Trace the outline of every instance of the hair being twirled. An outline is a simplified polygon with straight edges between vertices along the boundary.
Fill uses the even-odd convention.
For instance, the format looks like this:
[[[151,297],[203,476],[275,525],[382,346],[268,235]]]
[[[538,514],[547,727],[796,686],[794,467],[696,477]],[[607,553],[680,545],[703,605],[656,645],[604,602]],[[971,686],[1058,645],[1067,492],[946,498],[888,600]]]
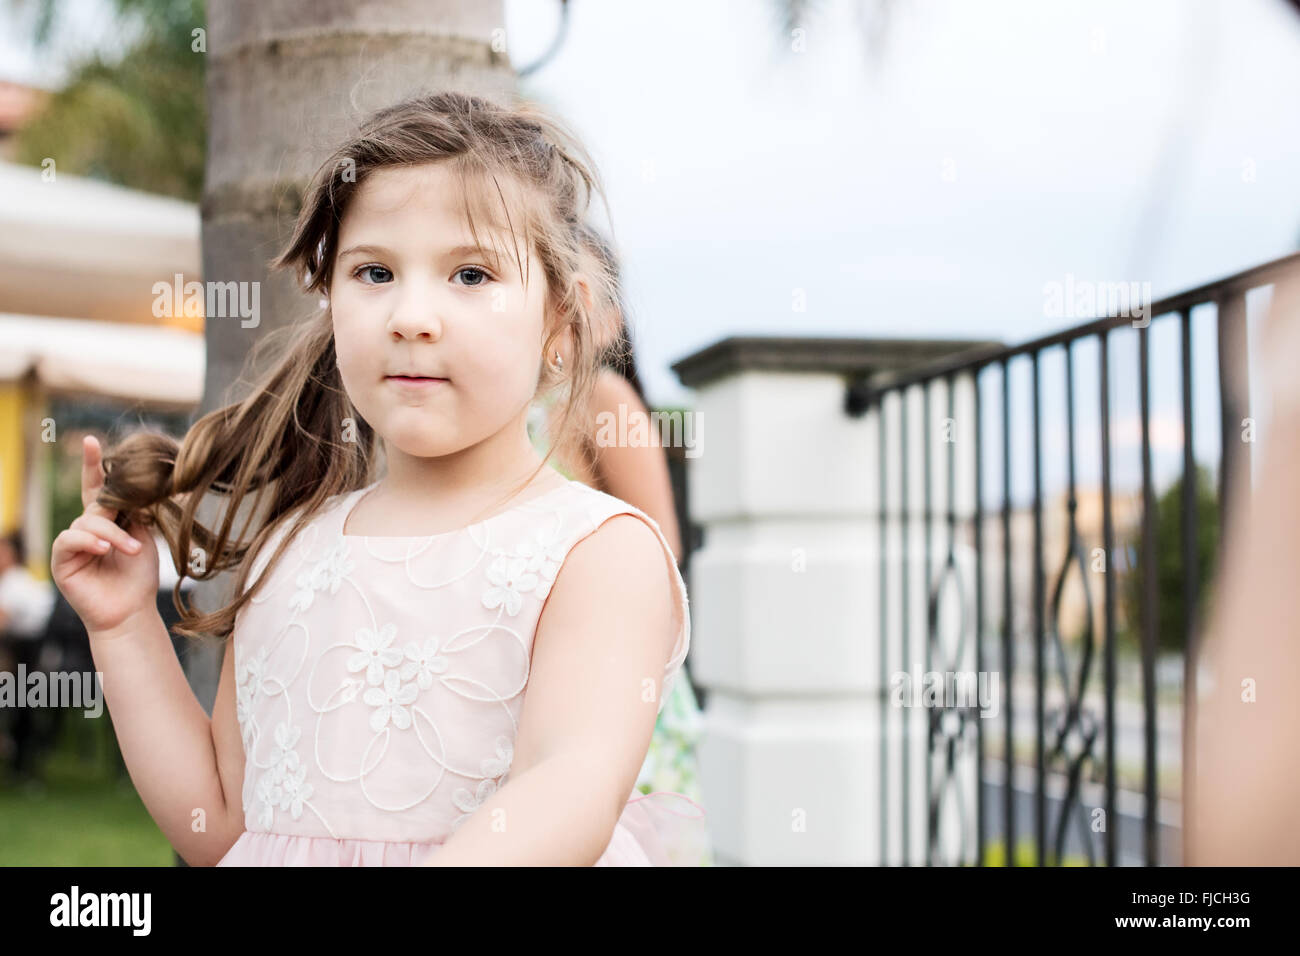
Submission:
[[[253,365],[267,350],[277,358],[245,398],[200,417],[181,441],[153,430],[130,434],[104,453],[105,481],[98,500],[103,506],[160,528],[180,575],[172,595],[182,618],[175,631],[195,639],[228,638],[240,610],[256,593],[292,539],[331,497],[364,487],[377,477],[378,436],[354,409],[344,389],[336,360],[329,305],[300,323],[275,330],[259,341],[248,360]],[[581,448],[591,393],[609,342],[618,343],[617,315],[602,304],[618,299],[615,274],[586,241],[582,223],[594,196],[605,196],[597,169],[575,134],[532,104],[500,102],[456,91],[422,95],[375,112],[323,162],[309,184],[290,241],[270,268],[296,270],[307,293],[328,294],[337,255],[340,223],[356,192],[377,169],[444,162],[461,185],[470,232],[483,245],[476,222],[487,222],[493,234],[512,237],[513,253],[493,252],[519,266],[525,284],[536,262],[548,289],[537,395],[563,385],[565,404],[553,444],[539,470],[554,453],[562,458]],[[204,581],[232,568],[236,573],[231,599],[211,614],[186,606],[180,583],[186,577]],[[287,529],[251,589],[248,581],[255,557],[281,528]],[[569,347],[560,373],[547,360],[563,336]],[[579,273],[588,280],[591,296],[582,294]],[[221,499],[214,517],[210,493]]]

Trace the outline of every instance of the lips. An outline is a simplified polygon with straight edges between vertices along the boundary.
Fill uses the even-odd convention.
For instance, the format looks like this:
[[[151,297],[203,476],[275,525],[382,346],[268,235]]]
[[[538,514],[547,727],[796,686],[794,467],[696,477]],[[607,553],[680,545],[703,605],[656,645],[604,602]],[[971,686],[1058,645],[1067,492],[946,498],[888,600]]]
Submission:
[[[443,387],[450,384],[449,380],[443,378],[419,376],[400,375],[394,376],[386,376],[386,382],[394,386],[398,393],[407,396],[423,396],[439,392]]]

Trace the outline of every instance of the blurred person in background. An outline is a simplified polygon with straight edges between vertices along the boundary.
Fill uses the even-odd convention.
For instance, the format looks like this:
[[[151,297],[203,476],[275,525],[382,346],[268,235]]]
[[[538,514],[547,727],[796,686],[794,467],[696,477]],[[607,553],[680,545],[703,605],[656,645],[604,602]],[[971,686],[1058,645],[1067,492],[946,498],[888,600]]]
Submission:
[[[21,532],[15,530],[0,540],[0,642],[4,647],[5,669],[15,673],[15,685],[26,680],[25,675],[41,669],[47,623],[54,605],[55,591],[50,582],[38,580],[26,567],[27,554]],[[7,749],[12,756],[11,771],[14,781],[27,785],[38,784],[37,759],[43,718],[36,707],[14,705],[1,708],[8,713],[4,722],[9,734]]]

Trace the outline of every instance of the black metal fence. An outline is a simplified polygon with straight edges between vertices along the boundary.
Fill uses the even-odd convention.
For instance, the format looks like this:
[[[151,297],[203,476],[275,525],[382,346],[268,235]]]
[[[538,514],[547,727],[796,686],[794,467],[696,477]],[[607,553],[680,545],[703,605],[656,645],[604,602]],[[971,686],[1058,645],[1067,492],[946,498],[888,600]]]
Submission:
[[[1241,422],[1249,416],[1246,293],[1300,271],[1300,253],[1144,306],[1140,324],[1126,311],[1014,347],[982,350],[885,379],[850,384],[846,405],[850,414],[876,413],[878,426],[881,567],[876,589],[879,601],[881,687],[918,656],[908,637],[921,623],[908,620],[916,584],[911,539],[918,519],[925,539],[923,563],[925,667],[958,673],[973,644],[974,670],[980,675],[996,660],[1004,695],[1001,756],[993,762],[986,751],[993,740],[975,705],[944,699],[926,708],[921,730],[925,763],[924,855],[918,859],[914,807],[911,708],[892,706],[890,692],[880,695],[880,862],[939,863],[941,838],[961,848],[955,863],[989,864],[991,823],[1000,829],[1001,859],[1013,866],[1023,830],[1032,845],[1030,860],[1044,866],[1064,862],[1071,819],[1078,823],[1072,852],[1090,865],[1121,863],[1117,775],[1116,667],[1118,575],[1112,572],[1117,547],[1112,477],[1112,375],[1136,374],[1140,409],[1140,537],[1135,568],[1142,572],[1137,622],[1141,680],[1141,811],[1129,814],[1142,849],[1130,848],[1129,859],[1150,865],[1181,859],[1181,847],[1161,849],[1158,822],[1156,491],[1152,467],[1151,326],[1177,322],[1181,345],[1181,589],[1185,624],[1181,708],[1181,821],[1192,819],[1193,747],[1199,593],[1204,568],[1198,566],[1197,466],[1193,445],[1193,308],[1212,307],[1217,346],[1219,437],[1218,506],[1222,529],[1228,481],[1250,482],[1249,446],[1241,438]],[[1085,340],[1097,343],[1099,431],[1084,452],[1100,456],[1100,547],[1104,550],[1100,626],[1094,619],[1092,583],[1076,492],[1076,350]],[[1059,348],[1064,357],[1065,497],[1064,552],[1044,558],[1043,417],[1041,367],[1044,355]],[[1029,364],[1029,462],[1014,462],[1032,473],[1032,545],[1013,536],[1012,374],[1015,363]],[[957,419],[956,396],[962,386],[970,398],[965,414],[973,415],[973,453],[959,459],[957,442],[945,441],[946,493],[940,515],[932,509],[931,392],[942,391],[949,426]],[[1033,734],[1033,797],[1015,790],[1015,686],[1025,664],[1016,659],[1016,641],[1032,639]],[[1067,654],[1060,618],[1063,591],[1069,574],[1076,573],[1084,594],[1082,631]],[[1112,369],[1114,332],[1130,326],[1137,330],[1136,367]],[[946,653],[939,635],[941,612],[955,589],[960,626],[954,651]],[[1017,634],[1012,582],[1033,565],[1025,625]],[[923,444],[920,517],[913,511],[910,441]],[[1104,807],[1083,805],[1080,788],[1085,770],[1104,779]],[[1000,435],[985,427],[987,385],[999,382]],[[1001,461],[1001,494],[986,494],[984,470],[990,454]],[[986,585],[991,571],[999,572],[1001,622],[986,626],[995,596]],[[973,507],[959,517],[955,498],[960,480],[974,484]],[[974,732],[974,785],[959,769]],[[958,527],[973,544],[973,568],[963,567]],[[941,810],[964,796],[974,800],[973,815],[959,807],[955,819]],[[1002,767],[1001,787],[985,787],[991,762]],[[922,410],[921,427],[907,418],[918,392]],[[1048,666],[1059,705],[1047,710]],[[1000,531],[1000,546],[987,554],[990,531]],[[973,589],[973,621],[964,608]]]

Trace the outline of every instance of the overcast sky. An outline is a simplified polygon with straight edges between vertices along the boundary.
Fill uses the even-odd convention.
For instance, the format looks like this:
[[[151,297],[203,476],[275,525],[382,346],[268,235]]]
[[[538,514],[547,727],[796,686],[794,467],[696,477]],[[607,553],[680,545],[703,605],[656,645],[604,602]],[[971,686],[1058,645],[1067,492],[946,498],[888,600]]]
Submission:
[[[870,44],[858,11],[878,9],[872,1],[829,3],[810,22],[798,52],[779,27],[777,0],[665,0],[613,3],[573,0],[570,31],[561,52],[522,87],[572,121],[591,147],[608,183],[613,221],[624,255],[639,359],[654,402],[690,402],[668,364],[732,333],[990,337],[1015,343],[1079,321],[1045,314],[1044,285],[1066,280],[1149,282],[1156,298],[1300,249],[1300,116],[1292,96],[1300,86],[1300,18],[1281,0],[1114,0],[891,3],[881,43]],[[508,45],[515,65],[528,63],[550,42],[557,19],[554,0],[505,0]],[[41,82],[53,61],[29,56],[10,21],[0,31],[3,75]],[[71,0],[88,41],[101,34],[102,2]],[[794,311],[798,289],[806,298],[806,311]]]
[[[799,332],[873,336],[916,335],[994,337],[1016,342],[1074,323],[1044,314],[1044,284],[1056,280],[1150,281],[1155,297],[1300,249],[1300,116],[1290,95],[1300,88],[1300,18],[1279,0],[1205,0],[963,3],[956,0],[895,4],[882,55],[871,56],[854,16],[858,3],[833,4],[808,27],[804,53],[792,53],[773,15],[776,2],[678,2],[603,4],[575,0],[570,37],[556,60],[528,80],[525,88],[573,117],[603,161],[639,321],[636,334],[658,398],[676,394],[668,363],[727,334]],[[507,2],[511,54],[518,63],[533,58],[554,19],[549,2]],[[793,312],[794,289],[806,289],[807,312]]]
[[[613,219],[625,252],[640,355],[653,396],[663,403],[688,399],[667,365],[731,333],[989,337],[1015,344],[1083,321],[1046,314],[1044,286],[1074,280],[1148,282],[1156,299],[1300,249],[1300,116],[1290,96],[1300,85],[1300,17],[1279,0],[1204,0],[964,3],[956,0],[891,4],[881,47],[869,43],[858,12],[872,3],[832,3],[808,25],[800,53],[780,31],[776,2],[670,2],[614,5],[575,0],[569,39],[555,60],[525,81],[526,90],[569,116],[591,143],[608,179]],[[1153,458],[1162,486],[1181,468],[1177,329],[1167,321],[1153,331]],[[1218,419],[1212,312],[1196,315],[1196,448],[1201,461],[1217,461]],[[549,2],[507,2],[509,47],[517,65],[531,60],[548,40],[556,18]],[[1116,484],[1138,480],[1136,374],[1116,374]],[[1079,352],[1078,449],[1097,433],[1095,346]],[[1064,423],[1060,354],[1044,358],[1044,419]],[[1064,467],[1064,428],[1045,433],[1045,487],[1059,487]],[[1119,336],[1112,350],[1118,369],[1136,360],[1135,336]],[[1097,455],[1080,451],[1080,480],[1097,480]],[[1028,388],[1014,385],[1013,404],[1026,408]],[[806,294],[806,312],[794,311],[795,289]],[[1017,468],[1016,485],[1027,492],[1028,472]]]

